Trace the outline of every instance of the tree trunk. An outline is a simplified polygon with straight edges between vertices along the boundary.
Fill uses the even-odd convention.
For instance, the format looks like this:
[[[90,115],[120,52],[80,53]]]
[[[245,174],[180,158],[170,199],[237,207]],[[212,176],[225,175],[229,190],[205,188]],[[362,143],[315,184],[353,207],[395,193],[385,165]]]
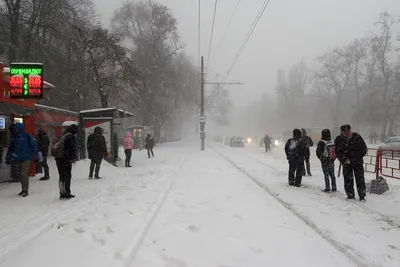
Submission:
[[[17,61],[18,59],[19,42],[18,41],[19,29],[18,22],[14,22],[13,20],[10,20],[11,25],[10,28],[10,37],[9,56],[9,63],[11,63]]]

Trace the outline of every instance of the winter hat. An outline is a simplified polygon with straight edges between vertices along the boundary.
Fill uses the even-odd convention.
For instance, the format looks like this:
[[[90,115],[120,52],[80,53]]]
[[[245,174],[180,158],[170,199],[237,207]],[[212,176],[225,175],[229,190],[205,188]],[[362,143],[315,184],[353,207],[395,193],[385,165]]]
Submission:
[[[300,139],[302,136],[302,132],[298,129],[294,129],[293,132],[293,138],[296,139]]]
[[[331,139],[331,131],[328,129],[324,129],[321,134],[322,138],[321,139],[325,141],[330,141]]]

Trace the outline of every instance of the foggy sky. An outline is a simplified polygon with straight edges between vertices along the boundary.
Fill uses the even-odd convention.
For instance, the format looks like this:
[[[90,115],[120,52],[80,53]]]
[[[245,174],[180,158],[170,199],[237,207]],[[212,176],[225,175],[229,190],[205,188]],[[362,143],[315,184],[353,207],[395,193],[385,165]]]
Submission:
[[[272,0],[237,63],[229,78],[244,83],[244,85],[229,87],[235,106],[242,106],[247,105],[256,99],[263,93],[275,94],[275,89],[277,69],[282,67],[287,69],[303,58],[310,66],[316,57],[336,46],[345,44],[356,38],[365,36],[378,18],[380,13],[386,10],[395,15],[400,15],[400,0]],[[233,59],[256,16],[264,0],[242,0],[220,50],[216,51],[236,4],[238,0],[219,0],[210,61],[208,79],[214,78],[217,73],[225,75]],[[197,65],[197,36],[198,0],[153,0],[166,5],[171,9],[179,24],[179,31],[182,43],[186,44],[185,53],[190,56]],[[215,0],[201,0],[202,9],[201,54],[207,59],[214,5]],[[94,0],[100,18],[104,25],[108,26],[114,9],[127,0]],[[226,81],[221,76],[220,81]]]

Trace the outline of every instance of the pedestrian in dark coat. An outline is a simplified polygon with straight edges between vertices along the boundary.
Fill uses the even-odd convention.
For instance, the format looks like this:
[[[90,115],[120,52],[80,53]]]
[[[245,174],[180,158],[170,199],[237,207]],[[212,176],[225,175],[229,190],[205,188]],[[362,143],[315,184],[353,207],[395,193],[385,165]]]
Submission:
[[[302,138],[302,132],[298,129],[294,129],[293,134],[293,138],[288,140],[285,146],[285,151],[289,165],[289,170],[288,179],[289,185],[294,186],[300,187],[302,180],[302,173],[304,166],[304,160],[306,152],[306,146]]]
[[[154,157],[154,153],[153,150],[155,143],[154,138],[150,135],[152,134],[147,134],[145,141],[145,147],[147,150],[148,157],[150,158],[151,156]]]
[[[55,158],[59,174],[59,181],[60,199],[70,199],[75,197],[75,195],[71,194],[72,163],[76,162],[77,156],[77,148],[76,135],[78,132],[78,126],[72,123],[67,129],[64,134],[57,143],[53,146],[52,153],[54,148],[60,143],[61,155],[55,157]]]
[[[269,136],[267,135],[265,135],[264,139],[264,143],[266,152],[270,151],[271,149],[270,144],[271,146],[271,140]]]
[[[335,141],[336,155],[343,167],[343,172],[345,188],[346,194],[348,199],[355,199],[354,186],[354,182],[353,173],[356,181],[357,190],[361,201],[365,201],[366,191],[366,187],[364,173],[364,165],[363,158],[367,153],[367,146],[365,142],[361,136],[357,133],[351,131],[351,125],[342,125],[341,128],[341,135],[337,137]]]
[[[50,142],[50,140],[48,136],[44,130],[40,128],[39,130],[38,128],[38,136],[37,134],[38,142],[38,148],[39,152],[41,152],[43,158],[41,163],[39,164],[43,167],[44,171],[44,177],[40,178],[40,180],[49,180],[50,177],[49,172],[49,167],[47,161],[48,154]]]
[[[24,197],[28,196],[29,186],[29,168],[31,164],[32,158],[36,162],[38,162],[39,158],[38,150],[36,141],[32,135],[25,132],[24,125],[21,123],[16,123],[12,129],[12,138],[9,145],[6,157],[6,164],[10,165],[11,164],[15,164],[16,174],[20,176],[22,191],[18,194]]]
[[[119,134],[115,133],[113,135],[113,165],[116,166],[117,166],[118,155],[119,153],[119,140],[118,135]]]
[[[89,135],[88,139],[87,140],[87,149],[89,154],[89,158],[91,161],[89,176],[89,180],[93,178],[93,173],[95,170],[95,179],[102,179],[99,175],[100,168],[103,158],[106,158],[108,153],[107,148],[105,137],[103,135],[103,129],[100,127],[96,127],[93,134]]]
[[[332,188],[332,192],[336,192],[337,190],[335,174],[334,163],[336,157],[335,152],[335,147],[333,142],[331,138],[331,133],[329,129],[324,129],[321,134],[322,137],[317,146],[316,155],[320,159],[323,173],[325,180],[325,187],[324,192],[330,192]]]
[[[310,168],[310,147],[313,147],[314,145],[313,141],[312,140],[307,134],[306,130],[303,127],[302,132],[302,138],[304,142],[306,147],[305,156],[305,167],[307,168],[303,168],[303,175],[304,177],[307,173],[307,176],[312,176]]]

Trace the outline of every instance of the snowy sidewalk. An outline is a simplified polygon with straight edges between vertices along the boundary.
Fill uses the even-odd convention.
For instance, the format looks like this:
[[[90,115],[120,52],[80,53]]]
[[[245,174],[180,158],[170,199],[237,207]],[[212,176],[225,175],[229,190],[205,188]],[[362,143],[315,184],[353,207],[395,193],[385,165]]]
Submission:
[[[101,176],[104,180],[87,180],[89,162],[81,160],[73,170],[72,190],[77,198],[69,201],[59,201],[58,196],[58,177],[54,162],[50,163],[52,179],[48,181],[38,181],[38,178],[32,178],[30,194],[26,199],[16,196],[20,189],[20,184],[0,184],[0,267],[25,266],[59,267],[70,266],[111,266],[122,257],[125,248],[142,226],[145,218],[151,211],[156,203],[159,196],[165,189],[181,164],[183,158],[185,154],[185,148],[164,145],[155,149],[156,158],[148,159],[144,151],[134,153],[132,159],[133,168],[115,168],[106,163],[102,164]]]
[[[236,149],[220,145],[213,145],[213,148],[230,160],[239,168],[276,195],[278,199],[320,231],[325,237],[334,241],[339,246],[358,259],[359,263],[365,266],[394,267],[400,266],[400,211],[398,207],[400,199],[400,181],[389,180],[391,190],[382,195],[367,195],[367,203],[362,203],[357,200],[353,201],[345,201],[346,196],[343,189],[343,177],[337,179],[339,192],[326,194],[322,192],[324,181],[319,161],[315,158],[312,159],[313,177],[303,177],[303,188],[295,188],[287,186],[287,162],[282,148],[278,148],[266,154],[262,148],[248,147],[241,149]]]
[[[241,266],[262,267],[269,266],[302,267],[356,266],[346,257],[263,190],[224,159],[210,149],[204,152],[194,151],[190,153],[177,177],[172,189],[154,222],[150,220],[148,226],[142,234],[146,238],[135,238],[127,262],[120,266],[156,267],[167,266],[191,267],[232,266]]]

